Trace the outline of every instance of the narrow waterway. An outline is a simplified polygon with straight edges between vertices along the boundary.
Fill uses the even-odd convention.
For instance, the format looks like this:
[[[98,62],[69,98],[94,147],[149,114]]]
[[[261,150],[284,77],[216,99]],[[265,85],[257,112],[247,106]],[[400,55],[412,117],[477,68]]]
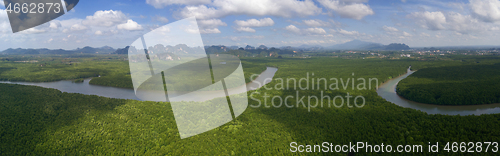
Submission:
[[[390,102],[391,102],[402,107],[415,109],[431,114],[457,115],[474,115],[489,114],[493,114],[500,113],[500,104],[471,105],[465,106],[447,106],[427,104],[420,103],[408,100],[400,96],[396,92],[396,87],[399,82],[403,79],[407,77],[415,72],[408,69],[407,73],[403,75],[388,81],[379,87],[377,91],[378,95]]]
[[[51,88],[59,90],[63,92],[72,93],[78,93],[88,95],[95,95],[112,98],[141,100],[135,94],[133,89],[120,88],[114,87],[94,85],[89,84],[91,78],[87,78],[89,79],[85,79],[83,83],[75,83],[69,80],[58,81],[54,82],[20,82],[0,81],[0,83],[14,84],[27,85],[38,86],[46,88]],[[242,93],[246,90],[246,91],[253,90],[257,89],[270,82],[278,69],[273,67],[266,67],[268,68],[252,81],[248,83],[244,86],[240,86],[235,88],[228,89],[230,93],[237,94]],[[178,101],[204,101],[220,97],[214,95],[220,95],[218,94],[212,94],[208,91],[203,97],[180,99],[175,99]],[[240,92],[231,92],[231,90],[240,90]]]

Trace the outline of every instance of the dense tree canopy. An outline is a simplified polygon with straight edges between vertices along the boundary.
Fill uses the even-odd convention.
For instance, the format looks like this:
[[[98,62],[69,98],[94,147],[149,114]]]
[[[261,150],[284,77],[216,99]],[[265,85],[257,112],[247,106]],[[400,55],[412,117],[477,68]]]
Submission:
[[[68,93],[63,93],[57,90],[31,86],[0,84],[0,154],[5,155],[290,155],[290,142],[313,145],[328,142],[335,144],[349,144],[349,142],[368,142],[372,144],[410,145],[417,144],[427,147],[428,143],[439,142],[440,148],[447,142],[479,142],[500,140],[500,114],[473,116],[429,115],[423,112],[395,105],[378,96],[373,86],[371,90],[359,90],[350,88],[335,90],[326,89],[300,90],[301,95],[318,95],[324,94],[332,96],[350,94],[354,96],[363,95],[366,99],[366,104],[363,108],[333,107],[319,107],[315,108],[295,107],[248,107],[244,113],[235,120],[217,128],[195,136],[184,139],[180,139],[170,103],[112,99],[103,97]],[[247,81],[252,74],[259,73],[267,66],[274,66],[279,68],[272,82],[266,86],[274,88],[279,83],[278,79],[294,78],[299,79],[314,74],[314,78],[378,78],[380,83],[404,73],[410,64],[415,69],[422,70],[426,68],[466,65],[472,61],[435,61],[359,59],[312,58],[308,59],[273,58],[243,59]],[[264,101],[263,95],[286,97],[290,95],[295,96],[296,89],[269,89],[262,88],[246,93],[250,95],[257,93],[254,98]],[[381,155],[420,155],[428,153],[379,153]],[[114,69],[115,65],[124,63],[116,60],[102,69]],[[346,153],[313,153],[328,155],[346,155]],[[249,105],[258,105],[257,101],[249,99]],[[498,61],[498,59],[485,59],[485,63]],[[11,69],[5,69],[11,76],[16,74]],[[458,155],[441,151],[439,155]],[[478,155],[491,155],[496,153],[474,153]],[[359,153],[359,155],[375,155],[378,153]],[[291,105],[299,104],[292,100]],[[96,60],[93,64],[101,64]]]
[[[397,89],[397,93],[407,99],[423,103],[446,105],[472,105],[483,104],[500,103],[500,64],[495,64],[493,65],[468,65],[422,69],[399,82]]]

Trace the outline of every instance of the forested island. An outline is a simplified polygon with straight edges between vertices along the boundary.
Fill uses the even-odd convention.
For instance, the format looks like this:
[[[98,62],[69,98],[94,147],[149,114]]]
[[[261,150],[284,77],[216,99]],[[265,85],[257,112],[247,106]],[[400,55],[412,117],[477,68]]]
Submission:
[[[485,104],[500,103],[500,64],[495,64],[491,65],[465,65],[445,67],[429,68],[421,69],[399,82],[397,89],[397,93],[404,98],[414,101],[422,103],[444,105],[474,105]]]

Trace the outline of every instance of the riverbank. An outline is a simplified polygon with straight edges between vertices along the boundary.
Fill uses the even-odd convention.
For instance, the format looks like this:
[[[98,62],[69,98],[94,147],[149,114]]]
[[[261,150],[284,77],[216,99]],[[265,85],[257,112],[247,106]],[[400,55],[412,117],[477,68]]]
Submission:
[[[495,114],[500,113],[500,104],[496,103],[497,104],[476,105],[460,106],[450,106],[436,105],[420,103],[406,99],[400,96],[396,92],[396,87],[399,82],[415,72],[408,72],[401,76],[395,78],[388,81],[383,85],[381,85],[377,91],[378,95],[388,101],[402,107],[406,108],[410,108],[431,114],[456,115],[463,115],[461,116],[470,115]]]

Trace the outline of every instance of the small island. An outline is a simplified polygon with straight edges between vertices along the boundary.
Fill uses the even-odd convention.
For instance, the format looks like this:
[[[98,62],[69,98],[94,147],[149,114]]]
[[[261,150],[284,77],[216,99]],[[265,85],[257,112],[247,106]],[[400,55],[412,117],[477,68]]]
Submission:
[[[396,89],[397,94],[407,99],[421,103],[443,105],[476,105],[485,104],[500,103],[500,64],[486,65],[466,65],[446,67],[427,68],[421,69],[399,82]]]
[[[74,83],[83,83],[84,81],[84,79],[77,79],[72,81]]]

